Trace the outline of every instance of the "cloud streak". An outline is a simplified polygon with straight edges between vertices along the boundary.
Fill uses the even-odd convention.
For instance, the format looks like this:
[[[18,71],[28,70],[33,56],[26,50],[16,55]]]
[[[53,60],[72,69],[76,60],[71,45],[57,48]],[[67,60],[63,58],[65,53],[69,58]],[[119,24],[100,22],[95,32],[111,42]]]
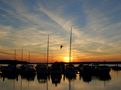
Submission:
[[[65,52],[68,51],[69,47],[69,42],[70,30],[72,26],[73,32],[72,49],[77,52],[80,56],[87,55],[99,56],[108,55],[121,54],[121,49],[120,47],[121,43],[120,38],[121,40],[121,17],[120,19],[121,11],[120,6],[117,1],[102,0],[98,2],[96,0],[88,1],[90,0],[83,1],[85,0],[69,1],[71,2],[61,1],[57,2],[56,0],[55,2],[45,1],[33,0],[34,3],[31,6],[30,2],[26,2],[23,0],[12,0],[12,3],[8,0],[1,0],[0,11],[0,20],[1,18],[0,25],[0,47],[3,48],[22,48],[22,47],[33,50],[38,50],[36,51],[42,50],[45,54],[47,43],[47,35],[50,34],[50,41],[51,51],[53,50],[58,51],[59,55],[62,52],[57,50],[59,49],[59,45],[63,44]]]

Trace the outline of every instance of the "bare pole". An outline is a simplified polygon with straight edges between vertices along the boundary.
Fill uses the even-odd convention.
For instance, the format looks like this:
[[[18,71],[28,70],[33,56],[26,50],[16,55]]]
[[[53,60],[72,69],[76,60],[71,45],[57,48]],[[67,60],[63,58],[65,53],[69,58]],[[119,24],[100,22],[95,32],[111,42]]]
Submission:
[[[28,60],[30,64],[30,50],[28,53]]]
[[[48,70],[48,66],[49,56],[49,34],[48,34],[47,47],[47,68]],[[46,90],[48,90],[48,79],[46,84],[47,86]]]
[[[21,54],[21,59],[23,62],[23,49],[22,47]]]
[[[14,60],[16,60],[16,48],[14,51]]]
[[[71,48],[72,44],[71,46],[72,42],[72,26],[71,26],[70,39],[70,43],[69,56],[69,64],[71,61]]]
[[[48,67],[49,55],[49,33],[48,35],[47,46],[47,67]]]

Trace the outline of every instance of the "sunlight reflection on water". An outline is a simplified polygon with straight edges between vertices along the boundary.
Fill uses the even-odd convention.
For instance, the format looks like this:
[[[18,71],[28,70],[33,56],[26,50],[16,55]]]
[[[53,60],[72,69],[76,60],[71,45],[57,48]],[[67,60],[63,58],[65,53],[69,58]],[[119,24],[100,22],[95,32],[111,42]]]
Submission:
[[[41,90],[39,89],[44,90],[70,90],[68,89],[73,90],[120,90],[121,88],[120,84],[121,82],[121,77],[120,79],[121,74],[120,70],[119,72],[113,71],[111,70],[110,74],[111,76],[111,80],[105,81],[97,79],[94,76],[90,82],[84,82],[82,78],[79,77],[79,74],[77,74],[76,80],[72,80],[70,81],[62,76],[61,81],[60,83],[56,85],[57,84],[52,84],[52,80],[50,79],[49,79],[47,84],[45,81],[45,83],[41,81],[42,82],[38,82],[37,77],[36,75],[35,78],[33,81],[29,81],[25,79],[21,79],[21,78],[19,75],[18,80],[12,80],[5,78],[4,82],[2,77],[0,77],[0,90]],[[69,86],[69,82],[70,84],[70,89]],[[48,89],[47,87],[48,85]]]

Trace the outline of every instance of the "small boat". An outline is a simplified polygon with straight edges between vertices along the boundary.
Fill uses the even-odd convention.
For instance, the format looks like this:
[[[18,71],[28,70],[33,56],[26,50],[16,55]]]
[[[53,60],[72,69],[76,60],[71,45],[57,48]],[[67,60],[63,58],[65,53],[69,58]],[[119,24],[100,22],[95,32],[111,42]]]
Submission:
[[[51,75],[54,74],[63,74],[65,70],[65,66],[64,63],[59,62],[55,62],[55,64],[54,62],[50,68]]]
[[[111,66],[112,70],[117,71],[121,71],[121,66],[112,66],[112,68]]]
[[[58,83],[59,84],[61,81],[62,75],[60,74],[51,74],[51,80],[53,84],[55,84],[56,87]]]
[[[67,66],[66,64],[65,75],[68,79],[75,79],[76,77],[76,72],[74,66],[75,65],[69,64]]]
[[[4,73],[8,74],[9,73],[17,73],[18,71],[17,67],[15,66],[17,65],[10,64],[6,66],[1,66],[1,72]]]
[[[33,65],[29,64],[24,64],[20,66],[19,69],[19,74],[20,74],[22,78],[24,78],[28,80],[34,80],[34,79],[36,72],[35,67],[34,69]]]
[[[28,74],[35,73],[36,72],[33,66],[33,65],[28,64],[24,64],[20,66],[19,69],[20,69],[20,73],[24,73]]]
[[[49,74],[48,67],[46,64],[39,64],[35,67],[36,69],[36,71],[38,75],[45,75],[43,76],[47,75],[46,76]]]
[[[111,69],[109,66],[93,66],[92,70],[92,74],[94,75],[98,75],[96,76],[101,75],[109,74]]]
[[[10,65],[5,66],[1,66],[1,77],[3,77],[3,81],[5,78],[11,79],[15,79],[18,80],[18,67],[17,69],[16,65],[8,64]]]

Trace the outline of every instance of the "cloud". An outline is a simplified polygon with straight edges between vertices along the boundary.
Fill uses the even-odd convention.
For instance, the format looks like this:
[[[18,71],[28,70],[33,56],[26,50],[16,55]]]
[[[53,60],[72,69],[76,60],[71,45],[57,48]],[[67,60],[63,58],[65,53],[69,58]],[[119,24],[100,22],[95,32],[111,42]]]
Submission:
[[[24,47],[28,49],[37,50],[46,50],[47,39],[47,35],[50,34],[50,50],[55,50],[55,51],[59,49],[59,45],[63,44],[64,46],[64,51],[68,50],[69,46],[69,45],[70,30],[72,26],[73,31],[72,46],[73,50],[76,51],[82,55],[83,54],[104,55],[109,55],[120,53],[121,48],[120,47],[121,43],[120,39],[121,37],[120,32],[121,34],[121,25],[120,12],[121,10],[119,4],[118,5],[116,0],[116,2],[107,0],[99,1],[94,0],[92,1],[86,0],[88,1],[74,1],[68,2],[68,3],[64,1],[60,2],[41,1],[35,0],[32,6],[22,0],[12,0],[12,3],[8,0],[1,0],[4,4],[5,5],[0,7],[1,12],[2,11],[0,14],[4,16],[5,20],[3,20],[4,24],[2,22],[0,29],[0,38],[2,42],[1,42],[0,46],[3,47],[16,48],[20,48]],[[7,8],[5,6],[11,7]]]
[[[1,39],[7,36],[10,31],[10,27],[1,27],[0,25],[0,39]]]
[[[79,49],[78,45],[80,45],[80,48],[83,48],[82,53],[84,49],[85,51],[83,52],[91,53],[95,52],[95,54],[99,52],[101,55],[101,53],[103,54],[108,53],[106,54],[115,53],[117,52],[118,54],[120,49],[119,45],[118,47],[116,46],[121,44],[121,43],[117,40],[121,38],[119,34],[120,32],[119,28],[120,30],[121,26],[120,28],[120,22],[116,23],[112,21],[110,21],[112,17],[110,16],[109,18],[105,13],[100,10],[100,8],[95,8],[94,5],[92,7],[91,3],[84,1],[83,2],[83,8],[88,22],[86,23],[85,27],[81,27],[80,29],[82,33],[83,31],[82,37],[79,41],[79,39],[75,40],[75,44]],[[109,12],[111,13],[109,14],[113,15],[112,13],[116,11],[119,11],[119,8],[115,7],[116,8]],[[102,1],[101,3],[103,4],[104,2]]]
[[[70,18],[70,20],[67,19],[67,17],[63,17],[58,15],[58,12],[51,11],[47,8],[43,7],[40,7],[40,10],[44,13],[56,23],[63,29],[61,30],[64,30],[70,32],[71,27],[73,27],[74,31],[73,29],[73,34],[78,37],[79,37],[81,32],[80,32],[76,26],[76,24],[75,26],[73,22],[74,18]],[[60,10],[59,9],[59,11],[60,11]]]

